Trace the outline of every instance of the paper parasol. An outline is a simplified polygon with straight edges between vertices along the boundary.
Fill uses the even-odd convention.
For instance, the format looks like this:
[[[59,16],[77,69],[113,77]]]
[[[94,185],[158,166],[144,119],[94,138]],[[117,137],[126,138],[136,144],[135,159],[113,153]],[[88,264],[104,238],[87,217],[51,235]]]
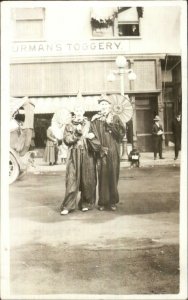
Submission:
[[[70,111],[65,108],[61,108],[57,110],[54,114],[52,120],[52,124],[53,122],[59,125],[64,125],[70,122],[71,120],[71,115]]]
[[[112,94],[114,95],[110,95],[109,98],[111,100],[112,106],[112,112],[117,115],[118,115],[121,120],[124,124],[126,123],[132,118],[133,114],[133,107],[128,96],[124,96],[119,94]]]
[[[51,124],[53,128],[53,132],[56,137],[57,138],[61,140],[63,137],[64,129],[66,124],[70,123],[71,119],[71,115],[70,111],[65,108],[61,108],[55,112],[52,119]]]

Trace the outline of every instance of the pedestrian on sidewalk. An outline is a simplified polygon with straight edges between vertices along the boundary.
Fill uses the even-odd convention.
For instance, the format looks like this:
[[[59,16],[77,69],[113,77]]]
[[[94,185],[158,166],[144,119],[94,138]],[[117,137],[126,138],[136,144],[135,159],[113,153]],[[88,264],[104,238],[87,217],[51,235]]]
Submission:
[[[50,164],[48,165],[53,165],[57,164],[58,156],[58,140],[55,136],[54,130],[52,125],[47,130],[47,138],[46,145],[44,153],[44,161],[48,163]]]
[[[172,129],[174,137],[174,142],[175,148],[174,146],[175,155],[174,159],[175,161],[178,157],[179,151],[181,148],[181,115],[179,114],[177,114],[175,119],[174,120],[172,124]]]
[[[90,132],[90,123],[86,117],[83,116],[85,112],[81,106],[77,106],[74,110],[74,116],[72,119],[71,123],[67,124],[65,128],[63,141],[68,147],[68,152],[66,168],[66,189],[65,196],[63,202],[61,206],[61,215],[67,215],[71,211],[76,210],[77,199],[79,191],[81,192],[79,201],[78,206],[82,211],[87,211],[93,208],[96,200],[96,164],[94,155],[89,145],[96,144],[93,146],[99,149],[100,145],[98,141],[95,138],[94,134]]]
[[[162,148],[163,134],[164,134],[162,126],[160,123],[160,118],[157,114],[154,119],[154,124],[152,128],[153,140],[154,156],[154,160],[158,159],[157,158],[157,153],[159,153],[159,157],[160,159],[164,159],[164,157],[162,157]]]
[[[119,117],[111,112],[111,102],[108,96],[102,96],[99,100],[100,111],[98,114],[94,115],[91,121],[91,127],[92,131],[101,144],[101,149],[98,156],[98,179],[99,193],[98,208],[101,212],[107,208],[109,208],[114,211],[116,210],[116,205],[119,201],[119,197],[117,185],[118,185],[120,166],[120,144],[125,134],[126,129]]]

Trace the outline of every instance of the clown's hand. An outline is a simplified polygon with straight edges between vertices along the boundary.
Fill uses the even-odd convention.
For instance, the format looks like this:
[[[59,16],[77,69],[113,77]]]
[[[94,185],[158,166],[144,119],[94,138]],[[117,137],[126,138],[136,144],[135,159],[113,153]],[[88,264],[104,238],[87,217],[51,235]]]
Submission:
[[[109,114],[106,119],[106,123],[108,124],[112,124],[113,122],[113,118],[112,114]]]
[[[90,140],[94,138],[96,136],[94,134],[90,132],[91,133],[86,134],[85,138],[90,139]]]
[[[76,128],[76,132],[78,135],[82,135],[82,128],[81,124],[78,124]]]
[[[100,156],[101,158],[108,155],[108,148],[106,147],[101,147]]]
[[[82,130],[82,128],[81,124],[78,124],[76,128],[78,131]]]

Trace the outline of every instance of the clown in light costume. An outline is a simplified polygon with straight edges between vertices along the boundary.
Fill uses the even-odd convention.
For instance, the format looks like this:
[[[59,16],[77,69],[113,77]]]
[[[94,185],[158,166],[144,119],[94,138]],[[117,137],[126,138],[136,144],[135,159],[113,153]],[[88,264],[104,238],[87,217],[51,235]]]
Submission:
[[[61,206],[61,215],[67,215],[71,211],[76,210],[76,203],[79,191],[81,192],[80,199],[78,205],[79,209],[83,211],[87,211],[93,208],[95,203],[96,197],[96,166],[95,157],[93,149],[99,152],[100,148],[100,144],[95,138],[94,134],[90,132],[90,123],[84,115],[84,111],[81,106],[77,106],[74,110],[74,116],[71,122],[65,126],[63,141],[68,147],[68,152],[66,170],[66,189],[65,196],[63,202]]]

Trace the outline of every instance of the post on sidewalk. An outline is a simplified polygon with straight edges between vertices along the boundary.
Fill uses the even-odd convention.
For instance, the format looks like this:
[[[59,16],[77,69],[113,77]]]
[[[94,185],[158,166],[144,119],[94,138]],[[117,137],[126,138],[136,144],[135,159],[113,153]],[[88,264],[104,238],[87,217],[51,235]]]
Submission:
[[[124,137],[123,136],[122,145],[122,152],[121,161],[124,161],[128,159],[127,150],[127,138],[126,133]],[[121,85],[121,95],[124,96],[124,68],[119,68],[120,81]]]
[[[164,131],[164,101],[162,92],[161,91],[158,96],[158,114],[160,118],[162,123],[163,129]],[[159,59],[157,59],[157,88],[161,90],[162,91],[162,77],[161,64]],[[165,149],[165,140],[163,140],[163,144],[162,145],[163,149]]]
[[[127,138],[126,133],[122,141],[122,150],[121,161],[123,161],[128,160],[127,149]]]
[[[132,143],[133,148],[136,148],[137,150],[137,129],[136,114],[136,107],[135,100],[135,96],[131,96],[131,101],[133,108],[133,145]]]

